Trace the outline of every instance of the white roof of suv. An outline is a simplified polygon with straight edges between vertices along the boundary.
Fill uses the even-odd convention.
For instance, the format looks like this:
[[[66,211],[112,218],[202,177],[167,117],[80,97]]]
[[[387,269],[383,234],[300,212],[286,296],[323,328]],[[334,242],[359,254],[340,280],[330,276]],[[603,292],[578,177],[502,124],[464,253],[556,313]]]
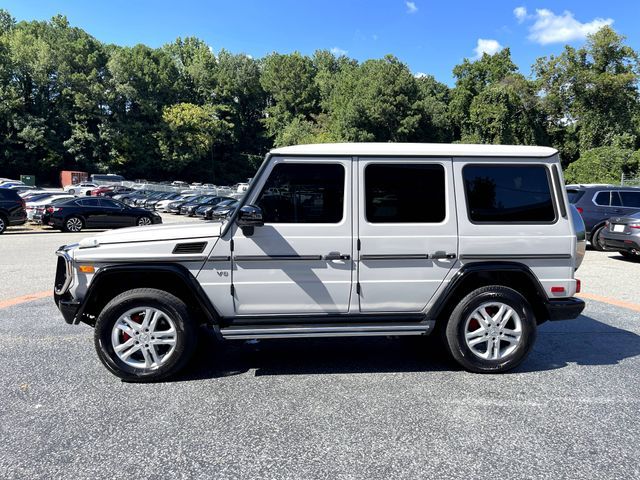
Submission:
[[[550,147],[499,145],[473,144],[440,144],[418,143],[336,143],[332,144],[317,144],[290,146],[273,149],[270,153],[280,155],[334,155],[357,156],[414,156],[463,157],[472,157],[476,156],[489,157],[524,157],[547,158],[557,153],[556,149]]]

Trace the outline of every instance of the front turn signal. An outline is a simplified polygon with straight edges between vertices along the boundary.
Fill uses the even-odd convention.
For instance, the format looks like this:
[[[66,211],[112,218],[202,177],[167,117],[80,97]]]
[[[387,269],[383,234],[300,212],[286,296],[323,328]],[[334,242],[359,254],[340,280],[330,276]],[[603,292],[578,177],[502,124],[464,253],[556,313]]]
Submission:
[[[79,267],[79,271],[83,273],[95,273],[95,267],[92,265],[80,265]]]

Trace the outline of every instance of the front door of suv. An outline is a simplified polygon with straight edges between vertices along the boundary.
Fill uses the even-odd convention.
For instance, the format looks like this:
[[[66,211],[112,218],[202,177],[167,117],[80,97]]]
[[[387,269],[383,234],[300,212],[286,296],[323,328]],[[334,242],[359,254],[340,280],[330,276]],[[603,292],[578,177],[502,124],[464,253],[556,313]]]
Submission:
[[[352,209],[351,194],[352,158],[309,159],[289,158],[276,158],[269,166],[269,170],[262,178],[266,178],[245,203],[259,206],[263,210],[264,225],[244,233],[238,226],[233,226],[232,278],[234,297],[234,309],[237,315],[301,314],[318,313],[344,314],[348,312],[352,285],[353,254],[352,249]]]
[[[364,312],[419,312],[424,308],[440,286],[456,261],[458,243],[451,159],[444,158],[412,159],[360,158],[358,162],[358,203],[357,226],[359,250],[358,255],[358,283],[360,310]]]

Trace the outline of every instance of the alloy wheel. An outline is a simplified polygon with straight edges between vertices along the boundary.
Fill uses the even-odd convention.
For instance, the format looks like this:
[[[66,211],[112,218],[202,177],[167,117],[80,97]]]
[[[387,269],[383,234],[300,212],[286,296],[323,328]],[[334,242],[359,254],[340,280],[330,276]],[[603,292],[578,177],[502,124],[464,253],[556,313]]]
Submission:
[[[77,232],[81,231],[82,227],[82,222],[79,218],[75,217],[72,217],[67,220],[66,225],[67,229],[71,232]]]
[[[476,357],[487,360],[498,360],[510,355],[520,344],[522,337],[522,321],[517,312],[510,306],[501,302],[489,302],[481,305],[468,317],[465,323],[464,333],[466,345]]]
[[[174,352],[177,344],[177,333],[175,321],[164,312],[154,307],[136,307],[126,312],[118,318],[112,329],[111,340],[114,351],[120,360],[131,367],[142,369],[153,369],[158,368],[166,363]]]
[[[0,233],[4,232],[5,228],[6,230],[6,225],[4,220],[0,215]]]
[[[138,226],[147,226],[152,224],[152,222],[150,218],[148,217],[142,217],[137,221]]]

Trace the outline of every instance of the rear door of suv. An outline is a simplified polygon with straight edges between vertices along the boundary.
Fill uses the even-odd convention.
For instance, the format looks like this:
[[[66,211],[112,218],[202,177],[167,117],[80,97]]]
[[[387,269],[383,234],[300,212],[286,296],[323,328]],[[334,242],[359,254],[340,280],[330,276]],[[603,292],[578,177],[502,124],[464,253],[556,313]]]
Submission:
[[[378,312],[418,312],[424,309],[456,261],[458,246],[455,199],[453,185],[452,162],[451,158],[359,158],[358,163],[358,197],[357,230],[358,262],[357,273],[360,311],[369,313]]]

